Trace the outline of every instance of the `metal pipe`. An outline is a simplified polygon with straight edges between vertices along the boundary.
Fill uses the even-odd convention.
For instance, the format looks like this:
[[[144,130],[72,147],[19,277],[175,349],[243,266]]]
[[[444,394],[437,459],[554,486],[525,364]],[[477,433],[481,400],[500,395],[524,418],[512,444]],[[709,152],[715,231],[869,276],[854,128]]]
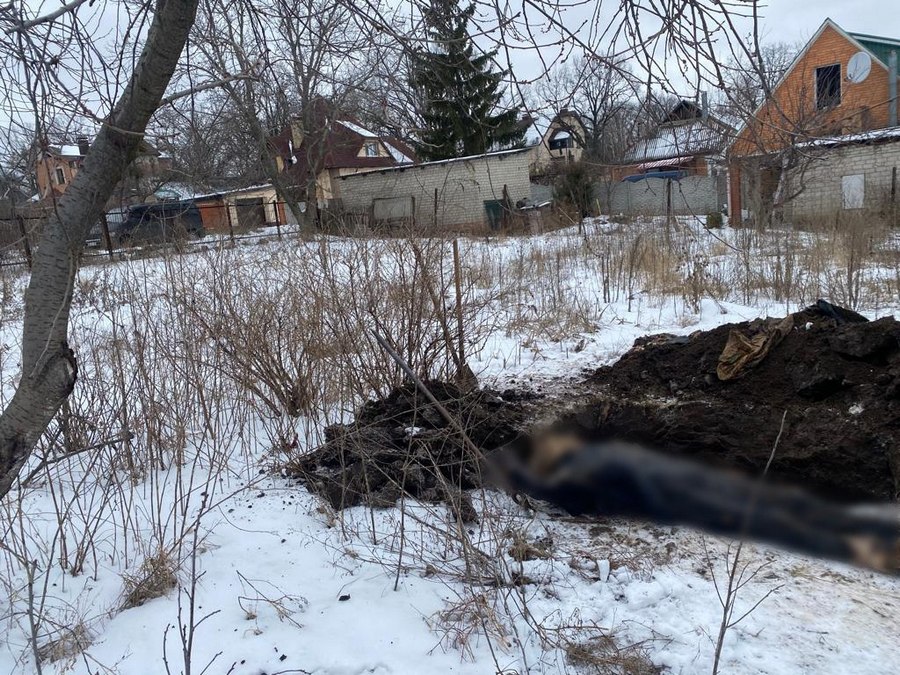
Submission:
[[[898,60],[896,51],[891,51],[889,58],[889,126],[898,126]]]

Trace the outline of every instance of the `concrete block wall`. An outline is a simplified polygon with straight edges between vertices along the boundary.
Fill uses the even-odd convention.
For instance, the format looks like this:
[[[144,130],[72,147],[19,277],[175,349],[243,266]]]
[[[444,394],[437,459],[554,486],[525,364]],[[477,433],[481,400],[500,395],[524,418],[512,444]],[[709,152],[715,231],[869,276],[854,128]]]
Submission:
[[[864,178],[864,191],[863,208],[877,210],[885,207],[890,196],[892,174],[895,167],[900,171],[900,139],[895,142],[870,145],[851,145],[818,151],[819,155],[809,159],[803,169],[797,169],[792,181],[799,193],[786,207],[786,216],[796,218],[818,218],[832,216],[843,211],[842,177],[862,174]]]
[[[480,227],[488,224],[484,201],[502,200],[504,184],[514,205],[518,200],[530,197],[529,167],[530,153],[525,151],[488,155],[469,159],[430,163],[358,174],[339,178],[334,183],[336,197],[340,199],[344,210],[352,214],[369,215],[375,199],[413,197],[415,222],[418,226],[458,227]],[[437,190],[437,209],[435,209],[435,194]]]
[[[642,215],[665,215],[667,206],[666,180],[659,178],[649,178],[636,182],[620,182],[609,184],[599,184],[595,186],[595,196],[599,201],[603,212],[611,214]],[[672,181],[672,206],[675,215],[704,215],[708,213],[721,211],[726,202],[726,188],[724,175],[692,176]]]

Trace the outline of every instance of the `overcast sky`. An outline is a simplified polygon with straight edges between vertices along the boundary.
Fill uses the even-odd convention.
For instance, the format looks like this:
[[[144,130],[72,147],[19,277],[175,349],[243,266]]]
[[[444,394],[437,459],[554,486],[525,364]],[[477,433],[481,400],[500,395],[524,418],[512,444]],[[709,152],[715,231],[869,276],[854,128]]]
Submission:
[[[900,14],[895,3],[890,0],[775,0],[764,11],[763,23],[765,34],[770,41],[807,41],[826,18],[830,18],[848,32],[866,33],[891,38],[900,39]]]

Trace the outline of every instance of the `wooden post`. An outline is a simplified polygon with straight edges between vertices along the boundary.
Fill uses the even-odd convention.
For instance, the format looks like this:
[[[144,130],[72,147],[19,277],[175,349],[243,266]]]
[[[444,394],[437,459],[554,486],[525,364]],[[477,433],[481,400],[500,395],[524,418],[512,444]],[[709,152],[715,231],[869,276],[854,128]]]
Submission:
[[[231,242],[234,243],[235,239],[234,229],[231,210],[231,205],[225,200],[223,200],[224,207],[226,211]]]
[[[667,241],[671,246],[671,232],[673,221],[672,189],[672,179],[667,177],[666,182],[666,235]]]
[[[461,266],[459,253],[458,240],[454,238],[452,244],[454,268],[455,293],[456,309],[458,328],[458,342],[459,362],[461,365],[466,363],[464,333],[464,322],[462,305],[461,282]]]
[[[504,229],[508,228],[510,224],[510,219],[512,212],[512,205],[508,190],[508,186],[504,183],[502,191],[502,206],[503,210],[501,219],[501,223]]]
[[[279,204],[277,198],[273,203],[273,207],[275,218],[276,227],[277,237],[280,241],[282,237],[281,226],[281,220],[279,210]]]
[[[438,189],[439,188],[435,187],[434,192],[433,215],[433,228],[436,230],[438,223]]]
[[[896,166],[892,168],[890,198],[892,221],[891,225],[896,225],[897,208],[898,170]]]
[[[110,261],[113,259],[113,247],[110,234],[107,216],[106,212],[103,212],[100,217],[101,228]]]
[[[15,217],[19,227],[20,236],[23,243],[23,247],[24,253],[29,270],[32,269],[33,261],[32,252],[25,225],[25,219],[21,214],[17,214]]]

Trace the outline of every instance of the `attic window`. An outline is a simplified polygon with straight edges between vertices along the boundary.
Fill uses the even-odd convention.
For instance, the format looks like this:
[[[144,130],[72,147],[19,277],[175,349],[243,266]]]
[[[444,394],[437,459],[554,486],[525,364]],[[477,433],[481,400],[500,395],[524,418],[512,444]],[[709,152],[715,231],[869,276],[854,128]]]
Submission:
[[[66,182],[65,175],[64,171],[62,167],[57,167],[55,171],[57,184],[60,185],[64,185]]]
[[[835,64],[827,66],[816,68],[816,103],[817,109],[822,110],[837,106],[841,103],[841,64]]]
[[[549,150],[559,150],[573,147],[573,141],[570,133],[566,131],[559,131],[551,139],[549,143]]]
[[[364,146],[365,157],[378,157],[378,148],[376,142],[366,142]]]

